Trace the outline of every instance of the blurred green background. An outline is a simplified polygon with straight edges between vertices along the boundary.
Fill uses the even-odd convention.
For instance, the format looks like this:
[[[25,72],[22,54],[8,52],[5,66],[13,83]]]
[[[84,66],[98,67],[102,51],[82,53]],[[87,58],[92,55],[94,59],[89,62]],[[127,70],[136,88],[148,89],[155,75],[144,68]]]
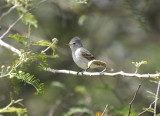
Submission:
[[[160,70],[160,56],[159,52],[160,48],[160,1],[158,0],[88,0],[86,4],[77,3],[73,0],[50,0],[41,5],[36,9],[32,11],[38,21],[38,28],[32,28],[30,39],[34,41],[44,40],[51,42],[52,38],[57,38],[58,42],[56,50],[60,58],[52,59],[48,59],[49,66],[54,69],[62,69],[78,71],[80,70],[72,60],[71,51],[69,47],[65,45],[75,36],[79,36],[84,46],[98,59],[105,61],[109,66],[114,68],[115,71],[122,71],[130,73],[135,73],[135,66],[130,62],[146,60],[149,63],[141,66],[138,73],[155,73]],[[77,76],[62,74],[54,74],[40,70],[33,63],[26,72],[29,72],[42,81],[45,85],[45,91],[43,96],[34,96],[35,89],[31,86],[22,84],[21,92],[18,95],[14,94],[15,99],[22,98],[24,99],[23,104],[27,108],[29,116],[60,116],[66,113],[72,108],[85,108],[94,114],[99,111],[103,111],[107,103],[108,105],[108,113],[112,116],[123,116],[128,114],[128,106],[139,84],[143,85],[142,86],[135,100],[132,108],[132,112],[141,112],[143,107],[148,107],[151,102],[153,102],[153,99],[148,97],[146,90],[156,92],[157,85],[148,81],[151,79],[132,78],[119,76],[115,77],[97,77]],[[0,107],[6,106],[10,101],[9,96],[9,92],[14,90],[13,89],[9,82],[3,77],[0,81]],[[12,52],[0,46],[0,65],[10,66],[15,59]],[[16,20],[18,16],[16,10],[15,10],[2,19],[0,23],[1,29],[0,34],[4,33],[8,26]],[[26,34],[28,29],[21,21],[13,29],[10,33],[15,34],[15,33]],[[3,40],[8,43],[19,49],[23,47],[17,43],[17,42],[6,37]],[[0,3],[0,14],[8,10],[10,8],[3,8],[5,1],[1,0]],[[32,48],[33,52],[39,52],[45,48],[34,47]],[[1,116],[13,116],[16,114],[4,114]],[[153,115],[150,113],[145,113],[145,116]],[[158,100],[157,110],[160,106],[159,101]],[[52,51],[48,51],[47,54],[52,54]],[[98,71],[90,69],[91,72]],[[160,109],[156,111],[160,113]],[[73,116],[79,116],[78,114]]]

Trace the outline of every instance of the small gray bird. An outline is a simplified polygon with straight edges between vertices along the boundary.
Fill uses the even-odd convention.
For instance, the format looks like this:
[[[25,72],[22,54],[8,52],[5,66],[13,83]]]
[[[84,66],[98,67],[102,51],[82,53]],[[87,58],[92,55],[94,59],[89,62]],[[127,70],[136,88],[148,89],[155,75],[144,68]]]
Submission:
[[[79,37],[75,37],[73,38],[72,38],[68,45],[70,46],[72,53],[72,57],[74,61],[78,66],[79,67],[86,71],[89,68],[97,68],[102,67],[108,70],[113,71],[113,69],[109,67],[107,67],[106,63],[102,62],[104,61],[96,60],[95,58],[88,50],[84,48],[81,42]],[[93,61],[91,65],[89,65],[91,60],[92,61]],[[104,69],[103,71],[105,71]]]

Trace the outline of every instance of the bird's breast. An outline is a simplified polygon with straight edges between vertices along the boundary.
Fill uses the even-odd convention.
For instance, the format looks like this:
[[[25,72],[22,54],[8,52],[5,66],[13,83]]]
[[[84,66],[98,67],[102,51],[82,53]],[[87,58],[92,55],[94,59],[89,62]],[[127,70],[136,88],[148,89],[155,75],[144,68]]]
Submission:
[[[78,49],[73,53],[72,54],[73,59],[76,64],[81,68],[83,69],[87,69],[89,60],[83,57],[80,50],[82,50],[80,48]]]

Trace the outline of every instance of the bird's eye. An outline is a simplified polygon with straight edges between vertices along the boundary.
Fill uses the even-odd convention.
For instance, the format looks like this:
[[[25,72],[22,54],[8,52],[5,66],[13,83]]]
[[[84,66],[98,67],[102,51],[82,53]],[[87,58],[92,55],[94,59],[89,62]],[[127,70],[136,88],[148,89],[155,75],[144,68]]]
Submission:
[[[75,45],[77,43],[72,43]]]

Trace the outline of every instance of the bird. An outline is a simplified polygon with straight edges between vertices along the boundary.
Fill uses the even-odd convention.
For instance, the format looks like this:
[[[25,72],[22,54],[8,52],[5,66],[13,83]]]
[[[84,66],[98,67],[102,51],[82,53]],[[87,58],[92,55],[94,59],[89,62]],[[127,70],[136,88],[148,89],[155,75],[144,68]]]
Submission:
[[[65,45],[69,45],[71,49],[73,61],[77,64],[77,66],[81,68],[82,70],[77,73],[77,76],[79,72],[88,70],[90,68],[97,68],[102,67],[105,69],[101,72],[104,72],[106,69],[110,71],[113,71],[113,69],[107,66],[105,62],[98,60],[96,60],[94,56],[86,49],[84,48],[82,43],[81,42],[80,38],[78,36],[74,37],[73,37],[68,44]]]

